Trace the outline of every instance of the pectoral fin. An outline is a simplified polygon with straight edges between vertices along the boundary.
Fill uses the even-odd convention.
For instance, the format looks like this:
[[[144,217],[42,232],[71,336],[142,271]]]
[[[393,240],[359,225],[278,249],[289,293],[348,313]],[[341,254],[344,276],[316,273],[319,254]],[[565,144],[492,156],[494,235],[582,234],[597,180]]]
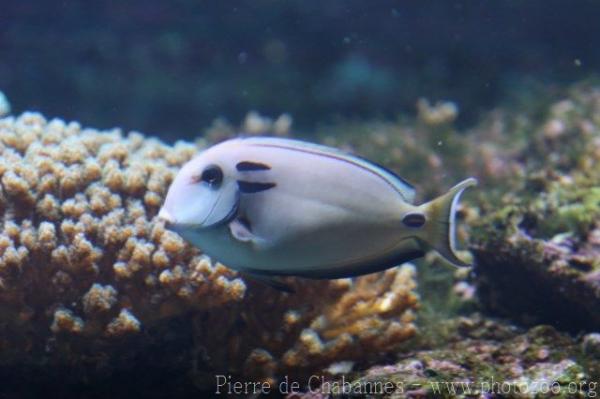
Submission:
[[[230,222],[229,227],[232,237],[241,242],[257,242],[258,238],[252,232],[251,226],[247,220],[239,217]]]

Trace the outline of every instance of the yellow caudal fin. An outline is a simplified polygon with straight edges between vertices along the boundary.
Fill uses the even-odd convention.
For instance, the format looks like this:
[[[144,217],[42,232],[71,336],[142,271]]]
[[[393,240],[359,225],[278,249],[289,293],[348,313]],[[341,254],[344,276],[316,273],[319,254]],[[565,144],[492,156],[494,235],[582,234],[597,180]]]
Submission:
[[[477,180],[473,178],[469,178],[454,186],[445,194],[431,201],[421,205],[417,208],[425,215],[425,222],[420,233],[418,235],[419,239],[430,248],[435,250],[448,261],[456,266],[471,266],[459,258],[456,253],[455,218],[456,208],[461,195],[464,190],[469,187],[477,185]]]

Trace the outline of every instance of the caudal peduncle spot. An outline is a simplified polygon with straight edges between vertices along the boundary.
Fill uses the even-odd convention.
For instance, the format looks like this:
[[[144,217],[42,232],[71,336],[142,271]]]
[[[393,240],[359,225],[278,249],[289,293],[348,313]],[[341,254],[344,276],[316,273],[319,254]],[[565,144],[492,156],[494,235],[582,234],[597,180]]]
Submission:
[[[425,224],[426,220],[425,215],[421,213],[410,213],[406,215],[402,218],[402,223],[408,227],[415,228],[421,227]]]

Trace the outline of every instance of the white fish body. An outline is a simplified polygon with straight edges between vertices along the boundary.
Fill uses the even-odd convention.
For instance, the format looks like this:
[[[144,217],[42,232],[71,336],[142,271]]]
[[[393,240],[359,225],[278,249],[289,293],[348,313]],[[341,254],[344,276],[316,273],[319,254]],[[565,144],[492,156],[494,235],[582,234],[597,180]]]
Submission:
[[[403,180],[383,168],[335,149],[293,140],[270,138],[248,138],[230,140],[207,149],[184,166],[173,182],[159,216],[166,220],[173,229],[213,258],[236,270],[265,275],[293,275],[318,278],[336,278],[364,274],[385,269],[422,256],[430,248],[434,248],[454,264],[465,265],[454,255],[454,209],[460,193],[467,187],[475,183],[474,179],[467,179],[440,198],[422,206],[413,205],[414,189]],[[442,216],[443,220],[428,220]],[[213,178],[220,174],[220,182]]]

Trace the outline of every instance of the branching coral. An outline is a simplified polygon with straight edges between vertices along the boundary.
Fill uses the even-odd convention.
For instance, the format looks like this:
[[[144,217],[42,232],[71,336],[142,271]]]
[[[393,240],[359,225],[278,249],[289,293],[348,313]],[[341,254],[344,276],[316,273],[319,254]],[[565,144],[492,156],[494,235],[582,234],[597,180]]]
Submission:
[[[414,280],[415,268],[411,265],[406,265],[385,272],[353,279],[344,279],[328,281],[310,281],[298,279],[287,279],[297,292],[293,295],[277,292],[252,282],[242,305],[237,305],[232,312],[206,312],[196,315],[195,332],[196,343],[203,353],[211,353],[208,370],[240,374],[255,380],[271,380],[272,376],[283,375],[301,377],[317,370],[326,370],[331,364],[343,361],[356,361],[364,364],[377,359],[414,335],[416,331],[414,311],[418,305]],[[214,379],[213,375],[198,367],[197,379]],[[209,349],[219,346],[228,348],[218,351]],[[219,334],[215,334],[214,326],[219,326]],[[229,337],[225,342],[223,336]]]
[[[134,133],[125,138],[117,131],[102,133],[80,127],[77,123],[66,124],[59,120],[47,121],[38,114],[25,114],[18,119],[6,118],[0,124],[0,140],[3,157],[0,162],[1,201],[3,228],[0,237],[0,274],[4,304],[11,304],[13,318],[25,312],[36,322],[53,315],[53,331],[70,331],[85,335],[112,334],[125,316],[146,321],[172,314],[169,309],[181,302],[202,306],[207,303],[194,299],[209,293],[213,302],[222,303],[242,299],[245,288],[243,282],[224,268],[203,267],[208,261],[153,219],[161,203],[161,199],[178,166],[190,158],[197,149],[192,145],[180,144],[172,148]],[[77,328],[61,328],[70,317]],[[160,277],[167,274],[179,274],[179,279],[165,279]]]
[[[291,280],[298,293],[291,296],[254,283],[248,284],[230,269],[215,263],[167,229],[155,217],[167,189],[179,167],[200,149],[184,142],[171,147],[137,133],[122,135],[118,130],[101,132],[58,120],[47,121],[38,114],[28,113],[0,120],[0,208],[3,223],[0,238],[0,349],[4,362],[46,362],[51,364],[92,365],[101,357],[104,364],[124,362],[132,357],[127,353],[144,350],[144,343],[160,340],[176,332],[169,330],[169,319],[182,314],[193,336],[193,344],[170,359],[174,362],[192,358],[190,362],[173,366],[194,369],[200,385],[215,383],[209,378],[217,371],[273,379],[287,371],[306,372],[326,367],[334,361],[364,359],[367,351],[375,357],[415,334],[413,310],[417,304],[411,266],[355,280],[323,281]],[[289,116],[270,122],[251,115],[246,123],[252,132],[267,123],[271,130],[284,134],[289,127]],[[138,344],[123,348],[122,343],[132,337]]]
[[[239,128],[234,127],[225,120],[220,118],[215,120],[210,128],[206,131],[205,136],[208,141],[213,143],[218,142],[237,136],[241,132],[246,135],[264,135],[285,136],[289,136],[292,123],[292,117],[288,114],[282,114],[274,120],[268,117],[262,115],[254,111],[250,111],[246,116],[242,124]]]
[[[414,317],[412,310],[417,303],[417,297],[411,292],[415,288],[414,277],[415,271],[413,266],[407,264],[399,269],[393,269],[380,274],[367,276],[352,282],[348,281],[348,289],[337,302],[323,309],[323,313],[313,320],[302,332],[297,343],[284,354],[285,365],[310,364],[314,358],[323,357],[329,360],[347,360],[355,357],[352,352],[356,350],[356,342],[369,347],[371,351],[384,352],[414,334],[415,328],[412,324]],[[288,313],[287,323],[297,322],[298,313]]]

